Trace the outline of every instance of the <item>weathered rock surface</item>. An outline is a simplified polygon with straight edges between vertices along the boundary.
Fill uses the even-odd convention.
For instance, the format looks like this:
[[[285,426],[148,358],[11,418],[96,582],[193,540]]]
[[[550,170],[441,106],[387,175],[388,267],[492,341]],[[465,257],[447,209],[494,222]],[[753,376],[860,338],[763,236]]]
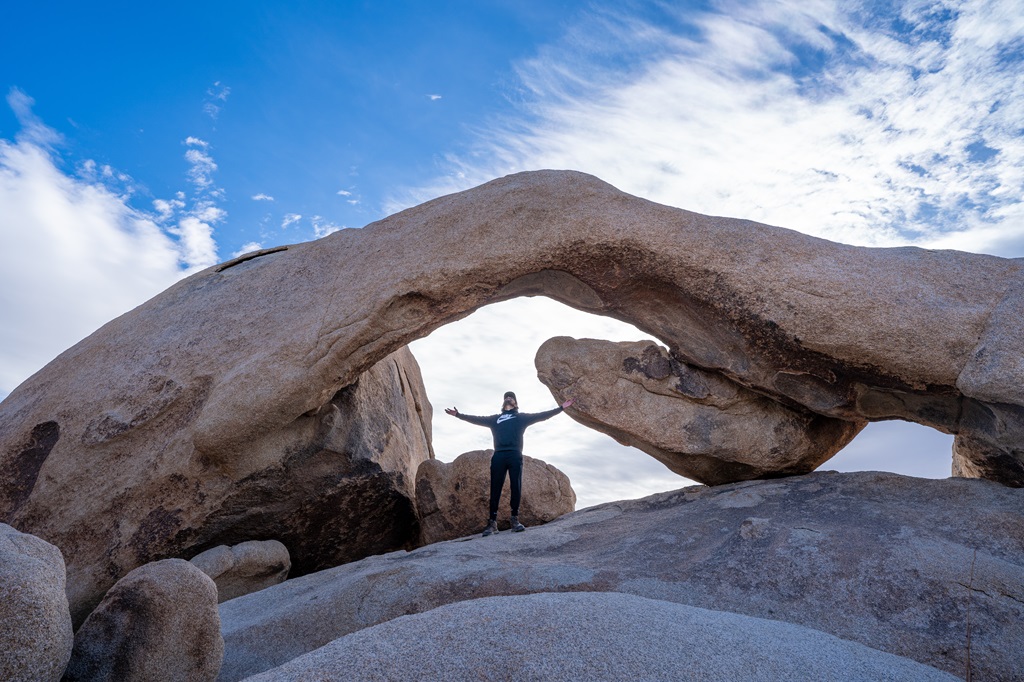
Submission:
[[[216,587],[212,580],[198,568],[181,559],[167,559],[137,568],[116,583],[75,634],[74,649],[64,679],[68,682],[145,682],[153,680],[164,682],[200,682],[216,679],[223,658],[224,644],[221,636]]]
[[[80,386],[66,394],[52,382],[47,394],[54,419],[31,438],[30,455],[39,467],[25,493],[0,498],[0,512],[53,541],[65,553],[68,575],[68,594],[75,623],[80,623],[114,581],[135,567],[168,557],[189,558],[210,547],[274,538],[288,547],[296,575],[416,543],[413,482],[419,462],[430,457],[430,408],[414,357],[404,348],[372,367],[354,384],[335,393],[325,404],[267,433],[260,424],[250,424],[245,471],[223,468],[195,449],[189,425],[206,403],[210,369],[197,359],[194,367],[163,361],[184,351],[190,341],[179,337],[180,346],[168,339],[150,339],[152,350],[137,349],[136,367],[94,367],[95,401]],[[189,327],[217,358],[246,350],[254,354],[278,332],[268,321],[227,323],[208,333],[200,320],[187,315],[172,325],[176,334]],[[145,337],[155,320],[143,314],[124,330],[124,344]],[[98,360],[106,351],[86,341],[71,355]],[[135,379],[105,398],[103,388],[123,380],[122,371]],[[246,292],[244,301],[234,301],[242,309],[252,305]],[[21,480],[15,464],[13,482]]]
[[[1018,681],[1024,636],[1024,491],[973,479],[927,480],[889,474],[819,472],[798,477],[709,487],[696,486],[635,501],[606,504],[570,514],[527,532],[439,543],[411,551],[378,556],[287,582],[220,605],[226,652],[220,680],[236,680],[279,665],[349,633],[403,616],[471,598],[543,592],[610,591],[792,623],[964,676],[969,624],[974,679]]]
[[[866,421],[852,422],[825,417],[801,408],[792,408],[743,387],[716,373],[704,371],[671,357],[667,350],[651,341],[621,342],[557,337],[544,342],[535,358],[539,378],[561,402],[570,397],[576,400],[567,413],[576,420],[651,455],[678,474],[711,485],[757,478],[808,473],[838,452],[866,425]]]
[[[952,682],[961,678],[912,661],[792,624],[622,594],[621,593],[550,593],[484,598],[443,606],[424,613],[402,617],[346,636],[271,671],[247,678],[248,682],[374,680],[451,680],[466,679],[499,681],[538,680],[710,680],[734,682],[750,680],[883,681],[900,682],[934,680]]]
[[[60,680],[72,650],[72,625],[65,589],[65,565],[59,549],[37,537],[22,533],[0,522],[0,679],[9,682],[39,682]]]
[[[566,171],[539,171],[514,175],[404,211],[359,230],[341,230],[321,240],[249,254],[198,273],[102,328],[20,385],[0,405],[0,468],[11,473],[0,484],[0,519],[52,540],[66,556],[72,607],[77,614],[117,575],[151,559],[269,536],[285,541],[300,572],[345,557],[324,548],[321,536],[307,552],[287,539],[286,528],[255,537],[243,509],[263,504],[302,459],[323,459],[316,438],[338,395],[388,354],[487,303],[528,295],[547,295],[583,310],[630,321],[665,344],[681,362],[716,372],[779,401],[844,420],[903,418],[956,434],[961,471],[1024,486],[1024,335],[1024,261],[957,252],[852,247],[749,221],[703,216],[630,196],[589,175]],[[358,494],[358,512],[403,504],[389,473],[361,476],[380,481],[381,495]],[[365,542],[366,549],[394,546],[394,529]],[[322,504],[303,503],[302,508],[317,510],[304,531],[320,528]],[[357,456],[366,471],[396,471]],[[210,507],[229,509],[228,518],[204,518]],[[130,512],[114,523],[114,509]]]
[[[231,547],[222,545],[203,552],[189,560],[213,580],[217,587],[219,602],[254,592],[284,581],[287,577],[291,564],[287,548],[281,543],[275,540],[245,542]]]
[[[416,477],[416,497],[422,545],[466,536],[481,531],[486,524],[490,495],[489,467],[493,450],[465,452],[450,463],[430,459],[421,463]],[[523,491],[519,513],[520,522],[527,526],[541,525],[575,510],[576,496],[566,475],[555,467],[538,459],[524,456],[523,475]],[[510,485],[507,477],[499,505],[499,529],[509,529],[510,499]]]

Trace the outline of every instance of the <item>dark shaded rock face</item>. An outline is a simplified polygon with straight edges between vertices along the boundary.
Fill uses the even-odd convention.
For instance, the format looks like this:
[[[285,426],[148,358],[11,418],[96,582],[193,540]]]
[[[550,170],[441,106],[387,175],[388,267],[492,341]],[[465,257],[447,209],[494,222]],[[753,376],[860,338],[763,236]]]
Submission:
[[[0,469],[19,474],[0,483],[0,519],[58,545],[68,563],[70,600],[77,619],[119,575],[147,561],[252,539],[277,538],[287,545],[299,572],[360,554],[330,547],[324,504],[353,496],[361,528],[340,521],[330,530],[352,532],[370,552],[394,545],[403,531],[368,518],[369,509],[411,515],[411,480],[427,448],[394,447],[374,465],[351,453],[328,465],[338,447],[321,444],[330,419],[344,421],[347,434],[365,431],[365,443],[388,443],[376,409],[352,417],[334,404],[366,372],[407,343],[486,304],[525,295],[546,295],[582,310],[629,321],[666,345],[671,356],[788,405],[843,421],[905,418],[955,434],[958,471],[1024,486],[1024,298],[1023,261],[955,252],[851,247],[748,221],[704,216],[632,197],[593,177],[565,170],[515,174],[408,210],[358,230],[343,230],[321,240],[243,256],[187,278],[83,340],[17,388],[0,405]],[[253,538],[264,506],[277,506],[288,476],[307,469],[333,472],[318,486],[293,487],[296,531],[277,526]],[[408,391],[395,393],[394,434],[423,433],[429,410]],[[335,465],[376,491],[405,490],[400,496],[353,492],[333,473]]]
[[[547,340],[535,355],[538,375],[560,402],[570,397],[576,400],[567,413],[576,420],[650,454],[678,474],[710,485],[760,478],[809,473],[845,446],[867,423],[828,418],[801,408],[789,407],[743,387],[715,373],[703,371],[672,358],[665,349],[649,341],[615,343],[591,339],[577,340],[565,336]]]
[[[274,667],[347,634],[412,613],[482,597],[550,592],[614,592],[796,624],[965,677],[969,629],[973,680],[1020,680],[1020,652],[1024,646],[1024,490],[971,479],[925,480],[891,474],[817,472],[803,476],[709,487],[695,486],[634,501],[615,502],[578,511],[522,533],[432,544],[414,551],[369,558],[281,584],[220,605],[226,650],[221,679],[225,682]]]

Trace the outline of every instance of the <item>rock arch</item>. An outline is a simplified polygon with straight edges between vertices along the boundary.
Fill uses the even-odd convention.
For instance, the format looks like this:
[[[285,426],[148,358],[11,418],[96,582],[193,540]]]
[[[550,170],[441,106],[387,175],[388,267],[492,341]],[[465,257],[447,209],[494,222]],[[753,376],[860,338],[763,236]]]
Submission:
[[[180,487],[182,495],[203,496],[201,479],[224,487],[279,465],[281,433],[309,428],[341,391],[390,353],[487,303],[539,293],[583,310],[628,321],[665,343],[674,357],[788,405],[844,421],[904,418],[957,434],[954,457],[958,472],[1024,486],[1024,339],[1018,336],[1024,301],[1020,260],[918,248],[872,249],[842,245],[750,221],[704,216],[630,196],[591,176],[566,170],[518,173],[402,212],[358,230],[344,230],[313,242],[246,255],[191,276],[95,332],[15,389],[0,406],[0,466],[8,468],[38,424],[54,423],[60,437],[27,475],[52,488],[74,485],[75,476],[103,481],[102,490],[115,492],[126,461],[144,460],[159,479]],[[163,508],[123,522],[136,534],[166,532],[190,512]],[[23,530],[50,537],[43,513],[19,492],[23,504],[16,519]],[[0,520],[13,518],[8,491],[0,487]],[[115,574],[132,562],[126,559],[95,570]],[[76,539],[57,545],[74,559]]]

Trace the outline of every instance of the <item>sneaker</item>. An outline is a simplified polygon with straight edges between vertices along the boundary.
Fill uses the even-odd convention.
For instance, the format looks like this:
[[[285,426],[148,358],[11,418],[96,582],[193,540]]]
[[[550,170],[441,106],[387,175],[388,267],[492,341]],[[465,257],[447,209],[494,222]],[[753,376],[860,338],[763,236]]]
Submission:
[[[526,527],[520,523],[517,516],[511,516],[511,530],[514,532],[521,532],[526,530]]]
[[[486,527],[482,533],[482,537],[486,537],[494,533],[498,532],[496,520],[490,519]]]

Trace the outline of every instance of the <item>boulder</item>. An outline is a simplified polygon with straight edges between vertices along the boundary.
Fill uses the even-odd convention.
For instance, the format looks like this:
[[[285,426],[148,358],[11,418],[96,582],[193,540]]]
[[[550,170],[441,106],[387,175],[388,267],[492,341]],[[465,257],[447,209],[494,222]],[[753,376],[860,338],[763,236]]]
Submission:
[[[448,464],[435,459],[422,462],[417,472],[416,483],[417,510],[420,526],[420,544],[428,544],[461,537],[480,532],[486,524],[490,497],[490,460],[494,450],[466,452]],[[520,522],[527,526],[535,526],[549,522],[575,509],[576,496],[566,475],[555,467],[535,458],[524,456],[522,497],[519,513]],[[510,486],[507,476],[499,505],[499,529],[509,529],[510,499]]]
[[[65,589],[65,565],[59,549],[37,537],[20,532],[5,524],[0,523],[0,633],[0,679],[9,682],[40,682],[60,680],[72,650],[72,624]]]
[[[929,480],[875,472],[815,474],[710,487],[696,486],[633,501],[610,503],[571,513],[527,532],[433,544],[408,552],[394,552],[298,578],[220,605],[226,652],[220,680],[227,682],[273,668],[345,635],[407,615],[475,598],[543,592],[614,592],[799,625],[965,677],[969,659],[975,680],[1018,680],[1024,642],[1024,491],[977,479]]]
[[[167,559],[137,568],[116,583],[75,634],[74,649],[64,678],[65,682],[146,682],[154,679],[163,682],[202,682],[216,679],[222,661],[224,648],[220,630],[216,586],[206,574],[188,562],[180,559]]]
[[[292,573],[297,575],[416,543],[414,483],[418,463],[432,456],[429,442],[431,410],[414,357],[405,348],[382,360],[316,410],[309,411],[271,433],[249,432],[249,456],[259,461],[243,472],[228,472],[195,450],[188,425],[206,402],[207,378],[187,378],[201,368],[161,368],[161,358],[175,353],[173,344],[152,349],[131,371],[139,383],[119,394],[119,403],[84,426],[75,420],[88,418],[92,406],[73,403],[75,392],[60,398],[63,427],[42,428],[32,441],[40,467],[29,494],[19,497],[9,514],[17,523],[52,540],[66,554],[68,594],[75,623],[79,624],[117,578],[145,563],[170,557],[188,558],[213,547],[273,538],[285,544],[291,553]],[[258,348],[273,331],[247,324],[249,350]],[[111,368],[115,376],[94,380],[98,387],[115,381],[118,370]],[[241,341],[229,336],[221,341],[234,350]]]
[[[203,552],[189,560],[213,580],[217,587],[219,602],[257,591],[286,580],[291,564],[287,548],[281,543],[275,540],[266,541],[249,541],[231,547],[219,546]]]
[[[352,514],[337,524],[324,522],[323,511],[350,497],[334,483],[326,500],[314,483],[291,491],[289,511],[315,510],[298,522],[308,534],[275,526],[271,535],[289,546],[296,572],[399,545],[410,504],[395,482],[400,472],[410,481],[421,458],[403,453],[401,472],[360,456],[336,466],[316,438],[331,419],[345,421],[350,415],[334,408],[366,371],[411,341],[486,304],[521,296],[546,295],[582,310],[631,322],[667,346],[672,356],[787,404],[846,421],[906,418],[957,435],[960,470],[1012,485],[1024,485],[1024,313],[1024,260],[917,248],[875,249],[843,245],[751,221],[705,216],[635,198],[591,176],[567,170],[516,174],[397,213],[360,230],[340,230],[318,241],[254,252],[196,273],[98,330],[29,378],[0,404],[0,468],[11,473],[0,482],[0,520],[52,540],[66,556],[72,612],[85,612],[115,576],[156,557],[187,556],[211,547],[254,539],[264,520],[281,526],[278,508],[255,519],[246,510],[283,505],[275,495],[297,469],[324,469],[353,469],[359,479]],[[387,444],[386,434],[421,433],[426,404],[402,392],[409,416],[390,415],[413,431],[377,421],[351,422],[350,435],[365,429],[369,451]],[[334,551],[316,530],[347,531],[353,518],[400,519],[376,532],[357,550]],[[314,546],[304,550],[296,541],[309,535]],[[227,510],[214,520],[210,508]]]
[[[544,342],[535,358],[539,379],[546,384],[560,403],[572,396],[576,402],[566,411],[573,419],[653,456],[677,474],[711,485],[750,479],[809,473],[845,446],[868,423],[863,420],[853,422],[825,417],[802,408],[789,407],[734,383],[720,374],[704,371],[672,357],[667,350],[651,341],[621,342],[557,337]]]
[[[754,680],[806,680],[845,682],[850,680],[955,682],[961,678],[928,666],[801,626],[613,592],[590,593],[543,593],[469,600],[400,618],[350,634],[270,671],[247,678],[247,682],[375,680],[580,680],[617,682],[621,680],[716,680],[727,682]]]

